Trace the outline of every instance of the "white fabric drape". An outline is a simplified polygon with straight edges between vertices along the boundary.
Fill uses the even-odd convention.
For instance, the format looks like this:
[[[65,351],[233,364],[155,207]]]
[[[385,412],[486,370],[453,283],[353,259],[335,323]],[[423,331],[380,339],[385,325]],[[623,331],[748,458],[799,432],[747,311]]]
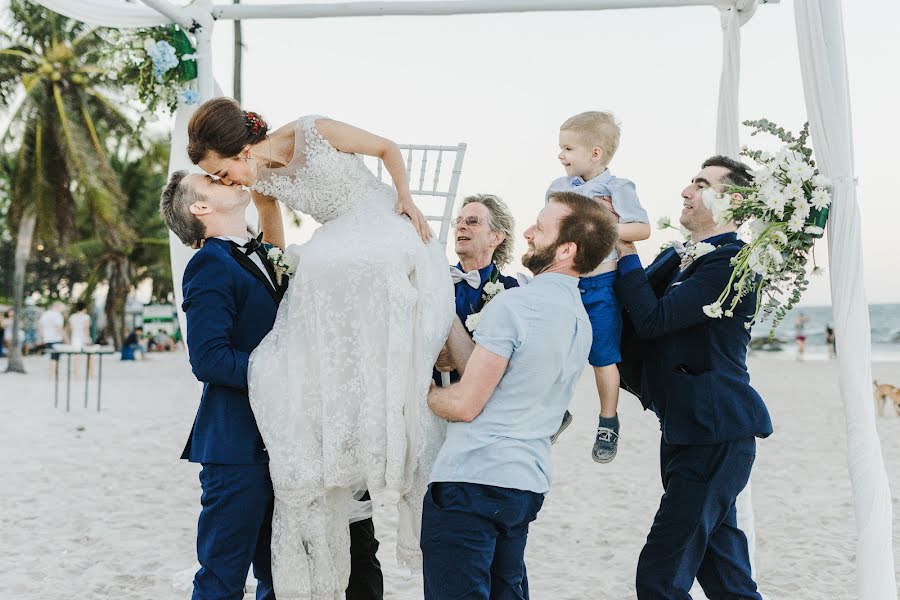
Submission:
[[[97,26],[126,28],[149,27],[168,24],[170,20],[158,12],[142,4],[121,0],[35,0],[40,4],[53,11],[74,19]]]
[[[834,183],[833,200],[828,228],[832,299],[838,354],[839,381],[846,419],[849,469],[854,496],[855,516],[858,536],[856,549],[857,597],[866,600],[897,600],[897,589],[892,541],[892,501],[879,438],[876,430],[872,386],[869,312],[864,289],[860,215],[856,197],[852,131],[842,12],[840,0],[795,0],[794,7],[803,85],[812,141],[819,167]]]
[[[741,26],[748,22],[755,12],[757,5],[756,0],[736,0],[734,7],[720,9],[720,18],[723,35],[723,55],[719,94],[716,136],[716,153],[738,159],[740,145],[739,138],[739,92],[741,53]],[[751,569],[755,574],[755,554],[756,546],[755,521],[752,500],[752,478],[736,500],[738,526],[745,534],[747,538]]]
[[[720,17],[723,34],[723,59],[720,80],[715,152],[737,158],[739,150],[739,117],[738,108],[741,54],[740,56],[741,37],[740,28],[754,15],[757,5],[755,0],[736,0],[734,7],[720,9]]]
[[[178,170],[196,170],[187,155],[187,125],[198,105],[187,105],[180,102],[176,110],[171,141],[169,169],[169,175]],[[170,229],[169,236],[170,258],[174,289],[175,300],[182,332],[187,332],[185,315],[181,308],[183,298],[182,287],[183,274],[187,265],[195,251],[183,244]]]

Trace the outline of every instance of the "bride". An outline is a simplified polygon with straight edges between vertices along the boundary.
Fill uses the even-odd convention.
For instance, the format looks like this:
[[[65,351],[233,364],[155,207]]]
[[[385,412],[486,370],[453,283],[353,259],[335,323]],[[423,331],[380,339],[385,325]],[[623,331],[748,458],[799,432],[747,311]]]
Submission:
[[[341,122],[309,115],[269,133],[265,122],[255,113],[243,111],[233,99],[217,98],[202,105],[190,120],[188,154],[193,162],[228,185],[242,185],[307,214],[322,225],[308,243],[287,247],[288,262],[297,267],[272,329],[251,356],[248,380],[251,406],[267,450],[275,500],[272,528],[272,572],[278,599],[343,599],[350,572],[349,523],[362,518],[357,499],[367,489],[375,499],[383,491],[399,492],[398,559],[413,567],[417,562],[421,506],[430,468],[443,435],[441,424],[425,406],[432,368],[453,317],[452,290],[445,258],[424,217],[411,200],[403,158],[394,143]],[[367,168],[358,154],[381,157],[395,187],[380,182]]]

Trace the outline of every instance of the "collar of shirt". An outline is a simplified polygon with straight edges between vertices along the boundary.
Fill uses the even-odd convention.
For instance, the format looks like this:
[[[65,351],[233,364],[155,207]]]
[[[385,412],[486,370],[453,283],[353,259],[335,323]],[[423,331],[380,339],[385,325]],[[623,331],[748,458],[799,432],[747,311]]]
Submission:
[[[728,232],[716,235],[699,241],[706,243],[711,244],[715,246],[730,243],[736,240],[737,236],[736,232]]]
[[[493,263],[489,263],[487,266],[478,270],[480,275],[482,285],[488,280],[489,280],[493,273],[494,265]],[[463,268],[460,261],[460,263],[457,263],[456,268],[457,268],[465,273],[466,272]],[[458,285],[465,282],[460,281],[456,284]]]
[[[550,272],[546,272],[537,275],[531,279],[528,286],[543,283],[551,283],[561,284],[572,287],[577,287],[580,281],[578,277],[568,275],[560,273]]]
[[[586,182],[581,176],[576,176],[571,178],[569,183],[571,187],[579,187],[589,182],[592,184],[607,185],[613,178],[613,176],[608,168],[602,172],[602,173],[591,179]]]
[[[216,236],[215,240],[218,239],[226,241],[230,241],[242,246],[248,242],[250,238],[249,237],[227,236]]]

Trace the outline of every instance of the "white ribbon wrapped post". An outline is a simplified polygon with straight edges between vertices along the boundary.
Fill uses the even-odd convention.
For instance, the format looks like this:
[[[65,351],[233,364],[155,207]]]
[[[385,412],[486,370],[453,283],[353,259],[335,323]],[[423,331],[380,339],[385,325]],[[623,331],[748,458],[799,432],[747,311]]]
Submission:
[[[855,518],[858,535],[856,550],[857,597],[866,600],[897,600],[897,588],[892,540],[892,501],[879,438],[876,428],[872,389],[870,324],[863,275],[862,239],[860,215],[856,197],[850,104],[841,3],[837,0],[795,0],[794,7],[803,85],[811,136],[818,166],[833,183],[833,196],[827,228],[835,334],[840,350],[838,354],[839,381],[846,421],[849,470],[854,497]]]

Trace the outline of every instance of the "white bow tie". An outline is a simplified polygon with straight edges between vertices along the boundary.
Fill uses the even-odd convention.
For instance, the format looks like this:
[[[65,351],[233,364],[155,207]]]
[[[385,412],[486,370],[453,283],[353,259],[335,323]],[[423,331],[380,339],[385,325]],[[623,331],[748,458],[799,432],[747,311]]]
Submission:
[[[685,252],[690,248],[691,244],[690,241],[686,244],[676,240],[672,241],[672,246],[676,252],[680,256],[684,256]]]
[[[473,270],[468,272],[464,272],[454,266],[450,266],[450,271],[452,282],[455,284],[461,281],[465,281],[472,289],[479,289],[481,282],[481,276],[479,270]]]

